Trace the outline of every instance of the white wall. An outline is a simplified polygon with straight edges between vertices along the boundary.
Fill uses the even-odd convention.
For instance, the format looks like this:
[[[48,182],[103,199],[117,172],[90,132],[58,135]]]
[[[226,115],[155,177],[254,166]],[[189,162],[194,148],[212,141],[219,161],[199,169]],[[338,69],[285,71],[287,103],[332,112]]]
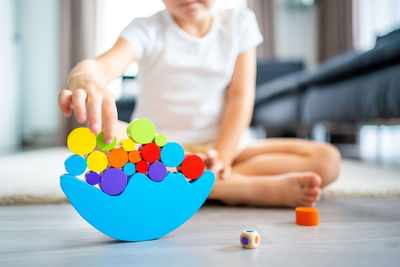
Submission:
[[[288,5],[289,1],[281,0],[275,0],[274,4],[275,12],[275,23],[274,27],[275,33],[275,49],[277,58],[282,59],[303,59],[309,69],[316,66],[317,62],[318,45],[317,10],[316,6],[304,7],[293,7]]]
[[[16,33],[15,12],[15,8],[13,0],[0,0],[0,33],[1,37],[0,48],[0,75],[1,79],[0,88],[1,95],[0,114],[0,120],[1,124],[0,131],[0,154],[4,154],[17,148],[20,140],[19,123],[20,123],[18,109],[19,102],[18,99],[17,67],[17,50]]]
[[[21,79],[23,134],[24,140],[31,141],[38,136],[43,135],[56,135],[57,133],[60,120],[60,114],[57,107],[57,96],[60,89],[58,88],[59,60],[59,0],[17,0],[18,27],[21,40]]]

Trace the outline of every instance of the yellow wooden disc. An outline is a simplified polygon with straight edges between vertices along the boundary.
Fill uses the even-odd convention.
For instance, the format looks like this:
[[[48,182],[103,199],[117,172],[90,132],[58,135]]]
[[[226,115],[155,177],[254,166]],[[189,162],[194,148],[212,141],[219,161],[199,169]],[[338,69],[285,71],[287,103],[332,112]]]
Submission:
[[[127,139],[122,140],[121,145],[124,150],[130,152],[128,151],[132,151],[135,147],[135,143],[131,138],[127,138]]]
[[[104,170],[105,170],[108,165],[108,159],[106,155],[103,152],[99,151],[94,151],[88,155],[87,160],[87,165],[89,169],[95,172],[100,172]]]
[[[96,137],[94,133],[89,130],[89,129],[84,127],[80,127],[73,130],[68,136],[67,141],[67,145],[71,151],[73,153],[79,155],[86,155],[93,151],[95,149],[96,145]]]

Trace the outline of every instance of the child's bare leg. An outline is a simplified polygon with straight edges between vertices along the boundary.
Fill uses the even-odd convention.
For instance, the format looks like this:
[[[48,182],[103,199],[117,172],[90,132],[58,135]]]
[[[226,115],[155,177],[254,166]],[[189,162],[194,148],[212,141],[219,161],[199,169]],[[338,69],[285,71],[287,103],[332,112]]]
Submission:
[[[317,174],[312,172],[293,172],[279,175],[267,176],[249,176],[240,174],[232,171],[232,175],[226,180],[217,179],[210,195],[209,198],[219,200],[229,205],[235,205],[240,204],[258,206],[284,206],[288,207],[305,206],[313,206],[319,199],[321,192],[320,186],[321,180]]]
[[[324,144],[298,139],[267,139],[258,142],[251,146],[249,146],[242,151],[235,160],[233,167],[237,172],[246,175],[276,175],[291,172],[305,172],[309,171],[317,173],[321,177],[322,181],[321,188],[337,179],[340,169],[340,154],[336,148],[329,144]]]
[[[228,204],[243,204],[267,206],[313,206],[319,199],[321,191],[320,187],[324,186],[332,182],[337,178],[339,171],[340,159],[340,155],[334,147],[329,145],[294,139],[269,139],[266,141],[262,141],[243,150],[235,160],[233,167],[233,175],[226,180],[218,180],[215,185],[211,194],[210,198],[221,200]]]

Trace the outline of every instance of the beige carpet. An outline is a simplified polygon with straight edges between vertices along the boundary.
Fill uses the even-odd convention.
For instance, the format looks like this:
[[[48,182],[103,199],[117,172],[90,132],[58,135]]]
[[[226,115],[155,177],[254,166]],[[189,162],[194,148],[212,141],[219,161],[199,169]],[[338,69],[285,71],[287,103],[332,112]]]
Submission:
[[[400,197],[400,167],[381,166],[381,164],[362,162],[357,160],[343,159],[341,167],[341,174],[338,180],[324,189],[323,197]]]
[[[63,161],[71,154],[66,148],[52,148],[27,152],[23,152],[5,156],[0,156],[0,205],[21,204],[52,203],[65,202],[66,200],[59,186],[59,177],[64,171]],[[337,182],[331,185],[324,190],[323,197],[400,197],[400,168],[392,168],[375,165],[352,160],[343,160],[341,177]]]

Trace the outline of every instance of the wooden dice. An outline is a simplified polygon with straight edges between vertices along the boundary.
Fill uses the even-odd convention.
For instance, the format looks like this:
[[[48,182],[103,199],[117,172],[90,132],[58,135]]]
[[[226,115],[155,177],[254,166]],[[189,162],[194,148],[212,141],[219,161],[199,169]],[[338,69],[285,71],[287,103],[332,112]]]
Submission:
[[[253,248],[257,248],[260,242],[260,236],[256,231],[252,230],[246,230],[242,232],[240,236],[240,242],[242,247],[245,248],[251,249]]]

